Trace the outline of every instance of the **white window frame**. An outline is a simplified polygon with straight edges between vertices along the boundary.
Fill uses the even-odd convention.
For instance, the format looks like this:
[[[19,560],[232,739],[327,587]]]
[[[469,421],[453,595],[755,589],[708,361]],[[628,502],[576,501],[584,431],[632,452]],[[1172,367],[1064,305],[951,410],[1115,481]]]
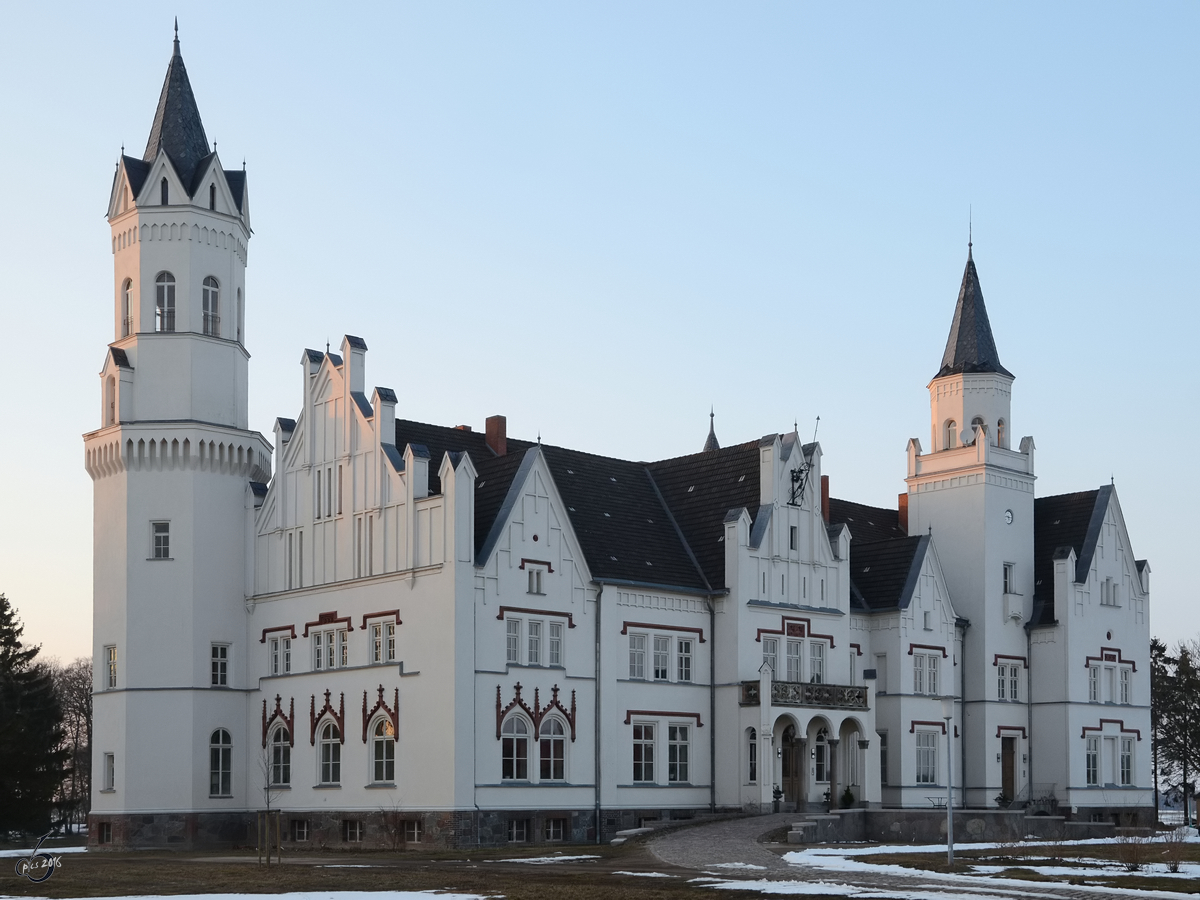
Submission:
[[[825,656],[824,652],[825,648],[823,643],[817,642],[810,642],[809,647],[809,655],[810,683],[824,683],[825,679],[825,668],[824,664]]]
[[[116,791],[115,782],[115,753],[109,752],[105,752],[103,762],[103,784],[102,791],[111,792]]]
[[[935,653],[913,653],[913,678],[914,694],[929,695],[937,695],[938,687],[938,681],[939,655]]]
[[[668,783],[675,784],[690,784],[690,724],[669,723],[667,727],[667,734],[668,740],[667,751]]]
[[[544,569],[538,566],[528,566],[527,571],[528,584],[527,593],[533,595],[544,595]]]
[[[521,659],[520,652],[521,642],[522,620],[515,618],[507,618],[506,623],[506,663],[513,665],[520,665]]]
[[[528,722],[521,715],[511,715],[502,723],[501,758],[501,781],[530,782],[529,774],[531,729]]]
[[[544,820],[544,840],[548,842],[560,842],[565,840],[567,831],[566,824],[566,819],[561,817],[549,818]]]
[[[213,642],[211,646],[211,687],[227,687],[229,683],[229,654],[230,644]]]
[[[937,784],[938,764],[938,733],[933,731],[917,731],[915,735],[915,780],[917,784]]]
[[[1085,777],[1087,786],[1099,786],[1100,757],[1100,743],[1098,737],[1087,737],[1085,741]]]
[[[786,656],[786,681],[791,682],[803,681],[802,652],[803,641],[799,640],[786,640],[785,644]]]
[[[526,818],[516,818],[508,820],[508,843],[523,843],[528,842],[529,836],[529,820]]]
[[[778,638],[762,638],[763,654],[763,661],[771,666],[771,678],[777,681],[778,661]]]
[[[340,628],[316,630],[311,633],[314,665],[314,671],[344,668],[349,666],[349,631],[345,626]]]
[[[1088,690],[1089,702],[1099,702],[1099,668],[1095,666],[1089,665],[1088,670]]]
[[[170,522],[166,520],[153,520],[151,524],[151,560],[171,560],[170,547]]]
[[[634,784],[656,784],[655,753],[655,743],[656,727],[655,723],[634,721],[633,726],[632,757],[632,780]]]
[[[420,843],[423,839],[423,824],[421,820],[417,819],[415,820],[405,820],[403,823],[403,839],[405,843]]]
[[[395,774],[396,736],[390,719],[381,715],[372,723],[370,731],[371,739],[371,750],[370,759],[372,784],[395,784]]]
[[[286,726],[280,725],[272,730],[268,746],[270,753],[270,769],[269,774],[271,786],[281,786],[290,785],[291,754],[290,735]]]
[[[388,664],[395,661],[395,622],[376,622],[371,625],[371,641],[370,648],[372,664]]]
[[[529,620],[527,624],[527,664],[531,666],[541,666],[542,627],[542,622],[538,620]]]
[[[567,767],[566,754],[567,742],[566,737],[567,731],[560,719],[553,716],[546,719],[539,728],[538,743],[538,782],[543,783],[560,783],[566,781]]]
[[[653,681],[668,681],[670,676],[670,652],[671,642],[669,637],[661,635],[653,635]]]
[[[1121,737],[1119,743],[1120,749],[1119,779],[1118,783],[1123,786],[1131,786],[1133,783],[1133,756],[1134,750],[1132,738],[1125,737]]]
[[[327,786],[335,785],[340,786],[341,782],[341,737],[339,727],[333,722],[327,721],[319,724],[320,728],[318,740],[318,783]]]
[[[1122,666],[1119,671],[1120,687],[1120,704],[1129,704],[1131,693],[1131,668],[1126,666]]]
[[[210,763],[209,767],[210,781],[209,797],[232,797],[232,740],[228,729],[218,727],[210,734]]]
[[[693,643],[692,639],[677,639],[677,663],[676,667],[677,681],[681,683],[690,683],[693,679],[693,655],[692,651]]]
[[[562,667],[562,649],[563,627],[561,622],[548,622],[548,653],[547,664],[552,667]]]
[[[104,689],[109,690],[117,688],[118,684],[118,658],[116,645],[107,645],[104,647],[105,655],[105,680]]]
[[[1003,563],[1003,593],[1008,594],[1016,594],[1015,564],[1007,562]]]
[[[643,633],[629,633],[629,679],[646,680],[646,641],[647,635]]]

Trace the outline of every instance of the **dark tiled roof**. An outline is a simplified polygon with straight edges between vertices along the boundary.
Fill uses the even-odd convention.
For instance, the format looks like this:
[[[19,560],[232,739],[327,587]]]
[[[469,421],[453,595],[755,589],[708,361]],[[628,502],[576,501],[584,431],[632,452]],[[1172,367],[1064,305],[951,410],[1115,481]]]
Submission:
[[[180,51],[177,39],[166,75],[143,159],[147,163],[153,162],[161,149],[166,152],[184,185],[190,185],[198,163],[211,152]]]
[[[365,351],[368,349],[363,339],[359,337],[346,334],[345,338],[348,344],[353,348]]]
[[[1001,365],[991,329],[975,265],[970,250],[940,370],[935,377],[961,373],[995,372],[1012,377],[1011,373]]]
[[[830,523],[845,523],[850,530],[852,539],[852,555],[854,546],[862,543],[878,541],[906,536],[906,532],[900,527],[898,510],[879,508],[830,497],[829,503]]]
[[[289,433],[294,431],[296,426],[296,420],[289,418],[279,417],[275,420],[281,430]]]
[[[243,212],[243,206],[245,190],[246,174],[244,170],[224,170],[224,175],[239,212]]]
[[[873,611],[908,608],[930,539],[928,535],[922,535],[866,542],[852,541],[849,566],[851,581],[866,607]]]
[[[323,360],[324,356],[320,351],[309,348],[306,348],[304,352],[310,362],[320,363]]]
[[[132,193],[136,197],[141,191],[150,170],[150,166],[147,162],[126,155],[122,157]]]
[[[363,392],[356,391],[352,391],[351,396],[364,418],[372,418],[374,413],[367,398]]]
[[[1054,559],[1066,557],[1058,551],[1073,547],[1078,561],[1076,573],[1072,573],[1072,578],[1077,580],[1080,573],[1087,575],[1099,530],[1096,520],[1102,523],[1111,490],[1109,485],[1096,490],[1038,498],[1034,502],[1034,615],[1030,624],[1049,624],[1055,621],[1054,590]]]
[[[125,350],[118,348],[110,348],[111,357],[115,365],[121,368],[132,368]]]
[[[375,386],[375,391],[378,395],[381,401],[395,403],[399,402],[395,393],[391,388]]]
[[[695,590],[705,590],[707,586],[659,495],[646,464],[621,460],[550,446],[542,446],[543,451],[558,489],[568,507],[568,514],[594,578],[675,586]]]
[[[249,483],[253,494],[258,497],[265,497],[268,491],[268,485],[260,482],[251,481]]]
[[[336,367],[341,367],[343,364],[343,360],[341,356],[337,354],[333,353],[326,353],[332,364]]]
[[[760,495],[759,472],[759,440],[652,463],[648,467],[660,492],[710,585],[715,589],[725,588],[725,552],[723,523],[730,509],[747,508],[752,520],[758,516]]]

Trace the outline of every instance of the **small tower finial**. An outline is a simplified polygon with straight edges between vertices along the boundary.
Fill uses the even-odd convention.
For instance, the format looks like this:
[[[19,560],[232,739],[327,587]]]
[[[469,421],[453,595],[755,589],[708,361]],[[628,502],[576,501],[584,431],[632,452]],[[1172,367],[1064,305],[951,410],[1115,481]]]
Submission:
[[[178,19],[176,15],[174,22],[174,56],[180,56],[180,50],[178,32]]]
[[[971,259],[973,243],[973,210],[972,205],[969,205],[969,229],[968,252],[969,259],[970,257]]]

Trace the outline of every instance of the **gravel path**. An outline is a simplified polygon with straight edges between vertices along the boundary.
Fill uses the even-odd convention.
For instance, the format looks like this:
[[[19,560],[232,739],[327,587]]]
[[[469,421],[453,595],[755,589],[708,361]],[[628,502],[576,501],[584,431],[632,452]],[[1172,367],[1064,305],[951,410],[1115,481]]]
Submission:
[[[870,892],[870,897],[902,896],[910,892],[968,898],[973,897],[1054,900],[1113,900],[1118,897],[1150,896],[1145,892],[1071,886],[1055,886],[1042,882],[1030,882],[1027,888],[998,884],[983,876],[963,876],[952,881],[916,871],[911,875],[829,870],[814,866],[793,865],[784,861],[778,853],[758,842],[760,836],[796,821],[797,813],[765,815],[726,820],[677,829],[648,841],[649,853],[666,864],[736,879],[777,881],[782,880],[854,886]],[[1158,897],[1171,896],[1159,892]]]

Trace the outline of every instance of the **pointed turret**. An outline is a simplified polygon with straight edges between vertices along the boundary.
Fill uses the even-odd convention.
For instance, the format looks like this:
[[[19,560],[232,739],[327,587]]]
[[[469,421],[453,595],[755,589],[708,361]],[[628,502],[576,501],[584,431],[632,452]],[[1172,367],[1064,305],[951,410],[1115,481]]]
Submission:
[[[715,433],[715,426],[714,422],[715,416],[715,411],[710,411],[710,431],[704,445],[702,452],[706,452],[719,450],[720,446]]]
[[[1012,377],[1011,373],[1001,365],[989,321],[976,269],[969,244],[968,258],[941,367],[935,378],[962,373],[998,373]]]
[[[166,75],[143,159],[149,164],[155,160],[160,150],[165,150],[183,184],[190,187],[198,164],[211,152],[182,57],[176,28],[173,53]]]

